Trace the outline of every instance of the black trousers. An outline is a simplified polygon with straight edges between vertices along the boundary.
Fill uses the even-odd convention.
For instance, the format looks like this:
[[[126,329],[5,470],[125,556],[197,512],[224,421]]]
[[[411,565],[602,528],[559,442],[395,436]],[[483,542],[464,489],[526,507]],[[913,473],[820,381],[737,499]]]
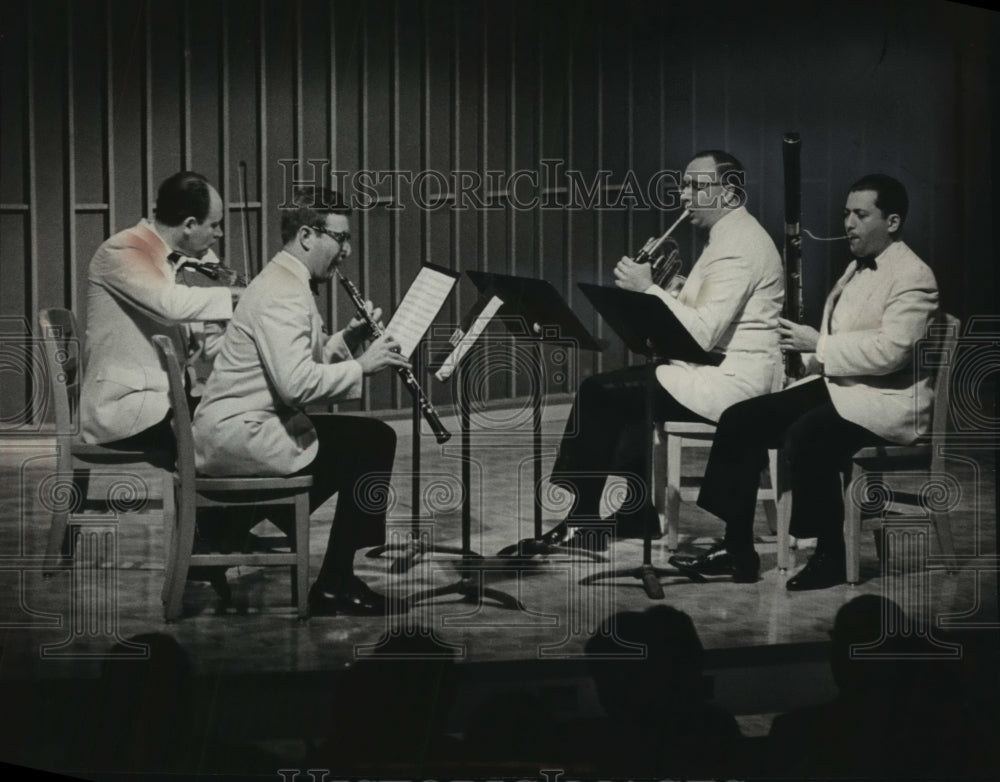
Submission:
[[[753,527],[757,491],[769,448],[781,448],[792,492],[791,534],[800,537],[818,537],[818,550],[842,552],[844,510],[841,471],[858,448],[887,442],[870,431],[841,417],[834,408],[824,380],[818,379],[789,389],[740,402],[727,409],[720,418],[697,504],[726,522],[725,545],[732,551],[753,550]]]
[[[312,474],[313,485],[310,491],[310,513],[334,495],[338,495],[336,509],[324,558],[316,583],[332,589],[342,586],[352,576],[354,553],[359,548],[379,545],[385,542],[385,522],[388,499],[391,495],[389,485],[396,449],[396,434],[390,426],[377,419],[342,415],[313,415],[310,419],[318,434],[318,452],[314,461],[297,474]]]
[[[316,583],[328,591],[337,591],[348,584],[353,575],[353,562],[356,549],[382,544],[385,539],[385,520],[389,495],[389,482],[395,457],[396,437],[393,429],[380,420],[355,416],[319,414],[310,417],[318,438],[318,454],[310,464],[292,475],[311,475],[314,481],[309,494],[310,514],[337,493],[337,503],[324,557]],[[198,514],[199,529],[213,547],[236,548],[244,545],[248,531],[260,521],[269,520],[290,537],[294,532],[294,509],[288,506],[265,506],[254,507],[250,512],[236,508],[207,509]]]
[[[652,434],[647,416],[647,394],[652,393],[652,419],[657,422],[668,420],[712,423],[677,402],[657,381],[652,366],[637,366],[591,376],[582,383],[574,401],[550,480],[554,484],[567,488],[575,493],[577,501],[568,519],[596,519],[599,513],[599,505],[607,477],[612,474],[626,477],[628,493],[619,517],[638,514],[651,507],[649,464]]]
[[[101,444],[107,448],[128,451],[142,451],[163,453],[167,461],[162,467],[172,468],[176,458],[176,440],[172,425],[172,411],[168,411],[167,415],[160,422],[129,437]]]
[[[176,441],[172,423],[173,411],[169,410],[164,418],[159,422],[129,437],[102,444],[106,447],[121,450],[134,450],[164,453],[168,461],[162,467],[171,468],[176,460]],[[201,398],[187,394],[188,409],[192,416]]]

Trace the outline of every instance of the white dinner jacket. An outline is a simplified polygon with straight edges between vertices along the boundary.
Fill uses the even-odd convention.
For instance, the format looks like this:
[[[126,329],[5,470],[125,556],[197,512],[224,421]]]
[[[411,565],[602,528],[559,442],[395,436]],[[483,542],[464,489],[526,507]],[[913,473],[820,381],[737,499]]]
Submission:
[[[358,398],[361,394],[363,374],[360,363],[352,359],[340,332],[328,338],[309,286],[309,272],[299,260],[284,251],[278,253],[245,290],[226,332],[193,421],[197,470],[205,475],[288,475],[305,467],[314,460],[318,449],[316,432],[303,410],[308,405]]]
[[[776,329],[784,300],[784,279],[780,256],[771,237],[745,208],[741,207],[724,216],[710,229],[708,242],[676,298],[654,284],[646,291],[661,298],[704,350],[726,354],[719,366],[698,365],[676,360],[658,367],[656,373],[659,382],[681,405],[710,420],[717,421],[724,410],[737,402],[773,391],[775,372],[782,366]]]
[[[129,437],[162,421],[169,410],[168,380],[151,336],[164,333],[174,341],[178,355],[186,355],[185,341],[179,323],[204,320],[228,320],[232,314],[232,295],[227,288],[196,288],[175,284],[174,270],[167,258],[171,250],[146,220],[111,237],[99,247],[89,265],[86,306],[85,368],[80,403],[81,438],[87,443],[105,443]]]
[[[929,429],[933,398],[931,371],[915,362],[915,345],[926,335],[927,327],[938,308],[938,289],[933,271],[902,241],[895,241],[875,259],[875,269],[859,269],[857,261],[852,261],[827,298],[821,323],[819,355],[808,355],[807,370],[823,374],[834,406],[841,416],[894,443],[909,444]]]

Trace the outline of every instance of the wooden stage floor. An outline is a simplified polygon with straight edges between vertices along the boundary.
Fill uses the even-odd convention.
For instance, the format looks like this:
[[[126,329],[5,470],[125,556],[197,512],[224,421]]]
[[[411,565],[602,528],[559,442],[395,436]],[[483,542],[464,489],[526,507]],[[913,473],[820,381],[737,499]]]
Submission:
[[[418,603],[408,613],[389,618],[319,617],[299,623],[291,606],[288,569],[243,568],[228,571],[234,602],[222,607],[208,583],[189,582],[183,620],[165,625],[159,598],[163,574],[161,514],[155,475],[140,475],[154,486],[150,507],[84,529],[104,530],[115,547],[84,552],[73,566],[43,579],[40,557],[48,530],[47,479],[54,467],[54,439],[44,435],[3,440],[0,486],[0,620],[3,624],[0,684],[40,695],[60,682],[86,681],[97,677],[111,644],[141,633],[167,633],[189,654],[196,674],[236,683],[249,679],[308,694],[311,677],[339,671],[395,635],[421,632],[454,649],[469,674],[468,694],[500,680],[534,682],[541,691],[559,681],[575,681],[565,708],[579,715],[596,710],[592,692],[578,682],[583,644],[603,618],[619,610],[642,610],[655,604],[636,579],[627,576],[580,585],[587,576],[639,565],[643,554],[640,540],[614,541],[603,562],[561,557],[499,559],[493,554],[532,532],[531,435],[522,409],[495,413],[484,429],[508,428],[516,434],[475,438],[471,463],[472,548],[483,556],[482,584],[521,599],[525,610],[502,608],[489,598],[466,600],[454,594]],[[826,666],[826,643],[837,608],[859,594],[882,594],[899,602],[932,637],[944,628],[974,641],[989,679],[983,686],[996,689],[997,588],[995,463],[992,448],[970,445],[949,452],[949,474],[961,491],[951,515],[961,570],[950,575],[933,555],[922,567],[891,562],[884,573],[875,554],[872,534],[864,534],[861,585],[790,594],[776,564],[776,545],[759,504],[757,530],[763,577],[757,584],[693,583],[677,575],[663,577],[664,601],[690,614],[706,649],[717,701],[737,714],[746,734],[767,733],[768,715],[829,697],[835,691]],[[457,547],[462,540],[459,437],[443,448],[424,436],[421,454],[422,529],[437,543]],[[394,557],[371,558],[359,551],[355,569],[373,588],[401,597],[425,588],[456,583],[460,576],[454,555],[421,556],[403,573],[392,573]],[[389,539],[405,541],[410,533],[413,480],[409,423],[397,427],[400,437],[390,496]],[[682,505],[681,549],[694,550],[722,534],[721,524],[691,503]],[[565,404],[545,410],[542,476],[547,476],[567,411]],[[312,573],[318,572],[334,509],[333,501],[314,514],[310,542]],[[544,489],[546,530],[563,517],[566,499]],[[653,565],[667,567],[666,538],[653,542]],[[694,451],[689,471],[699,473],[706,453]],[[808,552],[795,552],[800,567]]]

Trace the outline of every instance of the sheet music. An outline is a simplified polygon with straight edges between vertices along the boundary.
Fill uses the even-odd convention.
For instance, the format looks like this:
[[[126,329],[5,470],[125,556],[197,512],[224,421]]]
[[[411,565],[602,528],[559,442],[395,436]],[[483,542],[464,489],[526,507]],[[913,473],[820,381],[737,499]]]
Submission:
[[[456,282],[456,278],[425,266],[420,271],[384,331],[399,342],[402,356],[409,358],[433,321]]]
[[[464,356],[473,345],[500,308],[504,303],[498,296],[493,296],[441,366],[435,374],[436,379],[443,382],[449,378]]]

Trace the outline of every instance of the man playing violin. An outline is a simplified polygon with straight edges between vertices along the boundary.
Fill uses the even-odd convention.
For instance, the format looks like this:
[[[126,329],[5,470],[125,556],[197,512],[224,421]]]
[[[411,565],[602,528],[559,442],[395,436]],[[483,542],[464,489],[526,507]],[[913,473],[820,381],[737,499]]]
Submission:
[[[154,334],[165,334],[175,341],[179,355],[186,354],[184,324],[203,321],[226,321],[232,316],[235,293],[225,288],[194,288],[176,283],[175,272],[183,258],[200,258],[222,235],[223,203],[218,193],[201,174],[184,171],[167,178],[159,187],[153,219],[143,221],[109,238],[97,250],[88,268],[86,311],[85,373],[80,400],[81,435],[84,441],[131,449],[172,450],[174,441],[168,418],[169,406],[167,378],[151,339]]]
[[[675,360],[657,367],[652,416],[657,421],[715,422],[732,403],[770,392],[779,358],[777,327],[785,290],[780,257],[772,239],[745,207],[744,169],[735,157],[718,149],[696,153],[684,172],[680,197],[693,223],[705,236],[704,248],[679,292],[670,292],[653,283],[650,265],[624,256],[613,270],[617,287],[659,296],[704,350],[723,354],[720,366],[706,366]],[[642,366],[594,375],[583,382],[576,399],[550,480],[574,492],[577,501],[568,519],[545,535],[548,543],[564,541],[574,520],[597,519],[605,481],[609,473],[627,477],[631,498],[614,517],[617,537],[641,536],[657,515],[645,488],[644,451],[649,449],[651,436],[645,414],[648,375]],[[580,535],[568,539],[571,547],[603,548],[603,541]]]
[[[311,614],[382,615],[386,610],[386,600],[353,574],[355,550],[383,542],[387,492],[363,490],[366,475],[390,479],[397,436],[387,424],[374,418],[337,415],[306,415],[305,407],[359,398],[364,378],[388,368],[409,366],[394,338],[385,335],[368,344],[371,334],[364,320],[354,317],[342,331],[327,336],[311,290],[313,284],[329,280],[338,266],[350,256],[349,209],[335,193],[319,188],[296,191],[293,208],[283,210],[281,224],[283,248],[248,286],[222,340],[222,344],[193,421],[197,469],[208,476],[264,476],[313,475],[309,510],[315,510],[335,493],[339,494],[325,557],[309,596]],[[291,528],[291,519],[271,518],[282,529]],[[259,519],[244,519],[246,529]],[[371,317],[377,322],[381,311],[375,310]]]

